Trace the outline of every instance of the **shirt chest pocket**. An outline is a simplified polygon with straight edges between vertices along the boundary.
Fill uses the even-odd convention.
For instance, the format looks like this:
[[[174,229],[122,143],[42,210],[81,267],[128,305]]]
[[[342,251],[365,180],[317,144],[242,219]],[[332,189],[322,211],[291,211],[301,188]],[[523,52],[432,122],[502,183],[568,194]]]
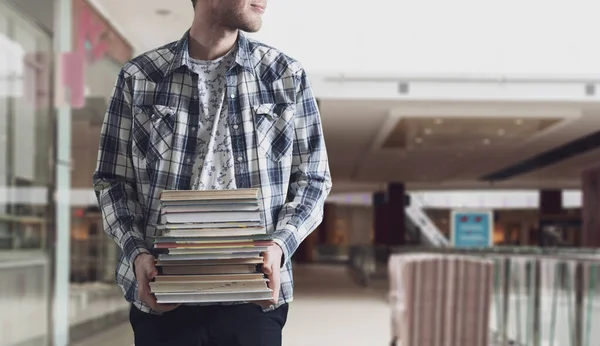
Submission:
[[[175,119],[176,110],[170,107],[157,105],[146,105],[142,106],[136,106],[136,112],[134,115],[132,133],[132,150],[133,154],[143,159],[148,163],[152,163],[158,159],[167,159],[170,154],[174,137]]]
[[[254,114],[253,118],[256,136],[256,140],[259,153],[278,163],[284,157],[291,155],[293,146],[294,132],[294,128],[293,119],[295,111],[295,104],[280,103],[282,104],[261,104],[253,107]]]

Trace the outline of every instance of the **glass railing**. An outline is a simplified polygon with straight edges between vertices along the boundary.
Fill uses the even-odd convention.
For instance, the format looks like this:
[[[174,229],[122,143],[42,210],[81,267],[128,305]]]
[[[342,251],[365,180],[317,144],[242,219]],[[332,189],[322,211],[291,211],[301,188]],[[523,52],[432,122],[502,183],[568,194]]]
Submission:
[[[600,345],[600,328],[593,326],[600,325],[600,251],[583,249],[499,248],[460,250],[449,248],[423,248],[352,247],[349,251],[350,256],[349,267],[355,277],[360,278],[362,284],[368,284],[376,280],[387,279],[380,268],[387,267],[387,259],[396,254],[426,254],[448,256],[458,255],[485,259],[493,263],[493,288],[490,301],[489,331],[493,345],[564,346],[591,346]]]
[[[315,245],[315,257],[314,261],[322,263],[326,262],[333,263],[346,263],[349,259],[349,247],[342,245]]]
[[[571,252],[550,254],[536,253],[512,255],[508,254],[491,254],[485,255],[494,261],[495,282],[491,309],[490,328],[498,342],[510,342],[517,345],[556,346],[588,346],[600,344],[600,331],[591,327],[600,321],[600,305],[598,285],[598,266],[600,262],[600,253],[586,253],[585,251],[575,254]]]
[[[0,323],[3,327],[0,337],[0,345],[47,345],[48,339],[48,310],[50,306],[50,259],[46,253],[38,250],[21,250],[17,251],[0,251],[0,305],[2,309],[0,316]]]
[[[351,275],[357,283],[364,286],[368,286],[374,281],[379,281],[387,279],[387,267],[388,259],[391,253],[391,248],[384,246],[351,246],[348,250],[349,257],[348,260],[348,267]]]

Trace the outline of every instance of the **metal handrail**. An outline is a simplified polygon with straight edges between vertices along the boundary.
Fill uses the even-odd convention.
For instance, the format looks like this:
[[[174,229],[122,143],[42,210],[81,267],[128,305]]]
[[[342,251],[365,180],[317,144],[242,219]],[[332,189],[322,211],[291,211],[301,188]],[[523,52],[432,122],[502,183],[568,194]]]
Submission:
[[[576,260],[594,260],[600,262],[600,251],[590,248],[565,248],[567,247],[555,248],[527,247],[498,246],[490,248],[467,248],[469,249],[447,247],[443,248],[419,247],[390,247],[390,253],[421,253],[457,255],[495,256],[499,255],[522,256],[534,256],[540,258],[556,259],[556,258]]]
[[[330,82],[391,82],[398,83],[402,82],[443,83],[507,83],[530,84],[550,83],[561,84],[593,84],[600,83],[600,76],[588,76],[584,77],[575,75],[569,76],[556,76],[516,75],[488,74],[446,74],[428,75],[424,74],[418,75],[397,75],[393,76],[387,75],[363,75],[365,76],[357,75],[340,74],[338,75],[331,75],[323,79]]]

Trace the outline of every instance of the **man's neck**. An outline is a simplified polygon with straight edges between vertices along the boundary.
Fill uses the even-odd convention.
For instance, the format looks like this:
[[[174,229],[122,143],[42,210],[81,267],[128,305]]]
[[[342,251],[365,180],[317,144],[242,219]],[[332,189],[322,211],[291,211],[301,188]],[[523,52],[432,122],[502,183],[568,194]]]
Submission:
[[[189,56],[198,60],[213,60],[223,56],[233,48],[238,36],[238,30],[227,29],[217,25],[213,24],[210,20],[206,20],[197,13],[191,28],[189,36]]]

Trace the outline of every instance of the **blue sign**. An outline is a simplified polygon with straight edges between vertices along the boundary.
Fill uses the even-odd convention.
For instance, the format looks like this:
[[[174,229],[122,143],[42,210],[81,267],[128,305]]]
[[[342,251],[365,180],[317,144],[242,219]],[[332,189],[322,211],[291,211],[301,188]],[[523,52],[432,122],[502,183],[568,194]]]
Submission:
[[[489,211],[452,211],[451,230],[451,239],[453,246],[462,248],[485,247],[489,247],[493,246],[493,212]]]

